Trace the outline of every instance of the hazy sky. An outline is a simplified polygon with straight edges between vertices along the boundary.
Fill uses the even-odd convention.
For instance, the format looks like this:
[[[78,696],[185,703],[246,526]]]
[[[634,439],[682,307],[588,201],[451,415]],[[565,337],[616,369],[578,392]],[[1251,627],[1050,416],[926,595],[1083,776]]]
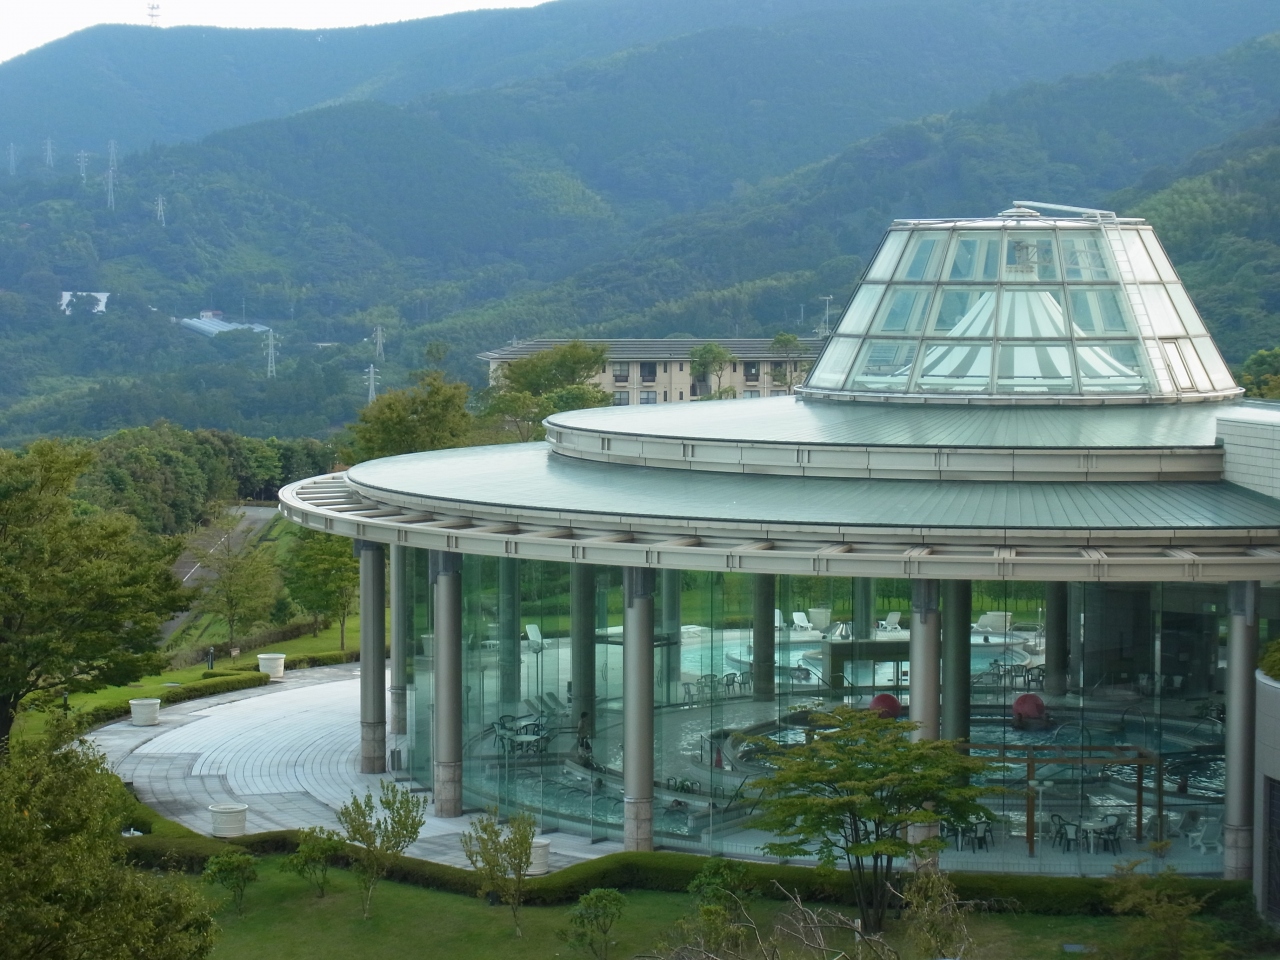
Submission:
[[[336,0],[0,0],[0,62],[70,33],[98,23],[148,24],[148,2],[158,2],[160,26],[203,25],[252,28],[264,27],[327,28],[408,20],[471,9],[533,6],[545,0]]]

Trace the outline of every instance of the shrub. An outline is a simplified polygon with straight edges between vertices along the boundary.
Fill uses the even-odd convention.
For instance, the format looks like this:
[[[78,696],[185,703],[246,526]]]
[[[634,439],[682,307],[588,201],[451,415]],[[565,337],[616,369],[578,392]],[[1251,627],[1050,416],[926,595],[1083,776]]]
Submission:
[[[244,892],[248,885],[258,879],[256,867],[257,859],[254,855],[241,849],[230,848],[227,851],[209,858],[202,873],[206,883],[219,885],[231,892],[237,914],[242,914]]]
[[[235,670],[222,669],[220,670],[206,670],[202,672],[201,679],[204,680],[225,677],[231,677],[240,676]]]
[[[126,838],[124,842],[128,861],[135,866],[150,869],[177,870],[188,873],[200,873],[210,858],[226,852],[230,848],[226,842],[204,837],[167,837],[147,835],[139,837]]]
[[[329,867],[347,859],[346,843],[332,830],[312,827],[302,830],[299,835],[297,850],[283,860],[282,868],[305,879],[315,887],[319,898],[324,898],[326,891]]]

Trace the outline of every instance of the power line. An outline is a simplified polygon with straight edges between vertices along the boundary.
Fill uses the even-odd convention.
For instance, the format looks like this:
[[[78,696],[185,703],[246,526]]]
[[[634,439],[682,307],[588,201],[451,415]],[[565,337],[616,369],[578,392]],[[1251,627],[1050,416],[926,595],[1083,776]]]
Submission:
[[[43,142],[44,150],[44,160],[46,167],[52,169],[54,165],[54,156],[53,141],[47,137]]]
[[[372,404],[377,398],[376,387],[378,379],[377,368],[371,363],[365,376],[368,386],[367,403]]]
[[[157,27],[160,14],[160,5],[157,3],[147,3],[147,15],[149,19],[151,27]]]
[[[11,142],[8,146],[8,170],[11,177],[16,175],[16,150],[15,145]]]
[[[82,184],[87,183],[87,173],[88,155],[83,149],[76,154],[76,160],[82,180]]]
[[[165,207],[165,199],[162,195],[158,195],[156,199],[156,213],[157,219],[162,227],[166,226]]]
[[[384,331],[381,325],[375,326],[374,335],[375,354],[377,361],[381,362],[385,360],[384,349]]]
[[[113,139],[108,142],[108,169],[114,172],[117,168],[117,142]]]
[[[115,175],[116,172],[114,167],[109,167],[106,176],[107,202],[107,206],[109,210],[115,210],[115,197],[114,193]]]

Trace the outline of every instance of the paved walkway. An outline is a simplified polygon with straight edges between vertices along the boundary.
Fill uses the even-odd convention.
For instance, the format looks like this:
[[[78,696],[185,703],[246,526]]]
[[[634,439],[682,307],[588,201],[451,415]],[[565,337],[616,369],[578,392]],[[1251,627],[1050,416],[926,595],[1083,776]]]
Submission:
[[[135,727],[127,720],[103,727],[90,736],[115,770],[153,810],[200,833],[210,834],[209,804],[240,801],[248,805],[248,832],[317,826],[337,827],[336,810],[355,793],[377,792],[379,781],[392,777],[359,774],[359,667],[353,664],[286,672],[284,681],[162,709],[157,727]],[[441,819],[429,816],[419,841],[409,848],[408,855],[457,866],[468,867],[458,837],[469,825],[470,817]],[[622,849],[620,844],[550,833],[552,869]]]

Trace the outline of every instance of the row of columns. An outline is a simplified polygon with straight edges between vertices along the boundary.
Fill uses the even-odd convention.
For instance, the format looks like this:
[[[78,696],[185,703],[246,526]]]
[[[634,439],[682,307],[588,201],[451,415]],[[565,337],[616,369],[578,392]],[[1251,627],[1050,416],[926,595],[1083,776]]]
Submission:
[[[624,848],[649,851],[653,846],[655,634],[663,639],[660,675],[673,691],[680,679],[680,571],[662,571],[660,630],[655,631],[655,570],[625,567],[623,644],[624,794]],[[912,582],[909,692],[915,739],[967,739],[970,725],[971,581],[916,580]],[[1254,668],[1258,639],[1258,582],[1232,582],[1229,587],[1224,876],[1248,879],[1252,869],[1253,833]],[[435,634],[433,778],[436,817],[455,817],[462,814],[462,554],[430,550],[429,579],[434,594]],[[370,541],[355,542],[360,561],[361,773],[382,773],[386,771],[385,576],[386,548]],[[593,567],[575,563],[570,570],[571,681],[575,711],[586,711],[589,731],[595,731],[596,584]],[[776,642],[777,578],[772,575],[754,575],[752,666],[755,700],[773,701],[776,691]],[[391,733],[405,733],[405,666],[410,625],[405,621],[406,547],[391,547],[390,579],[394,604],[391,628]],[[519,597],[516,561],[503,558],[499,564],[499,652],[503,703],[516,703],[519,693],[519,659]],[[1046,584],[1045,655],[1045,694],[1051,698],[1065,695],[1069,685],[1068,598],[1067,583]],[[862,579],[854,582],[855,637],[872,637],[873,581]]]

